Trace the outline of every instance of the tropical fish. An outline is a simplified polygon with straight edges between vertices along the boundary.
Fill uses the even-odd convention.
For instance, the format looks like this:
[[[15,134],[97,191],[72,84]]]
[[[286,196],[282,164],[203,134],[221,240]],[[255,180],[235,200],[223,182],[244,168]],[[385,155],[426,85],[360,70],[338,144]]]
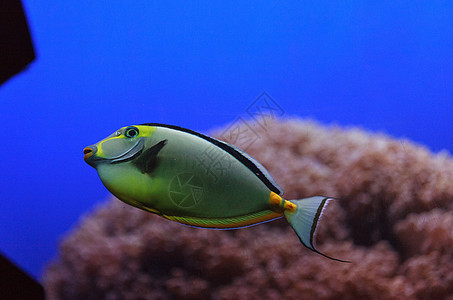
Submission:
[[[285,216],[304,246],[322,255],[335,260],[342,261],[328,256],[318,251],[314,245],[316,229],[325,207],[332,198],[321,196],[292,200],[282,198],[283,192],[267,170],[256,160],[240,149],[227,143],[191,130],[176,126],[153,123],[123,127],[111,135],[95,144],[87,147],[83,151],[85,161],[96,169],[102,182],[109,191],[119,199],[128,204],[176,222],[197,227],[216,229],[233,229],[255,225]]]

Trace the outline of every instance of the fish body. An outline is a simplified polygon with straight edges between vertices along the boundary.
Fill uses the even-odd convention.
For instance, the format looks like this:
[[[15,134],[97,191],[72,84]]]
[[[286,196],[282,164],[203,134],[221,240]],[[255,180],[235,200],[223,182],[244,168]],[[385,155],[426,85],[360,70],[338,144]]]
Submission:
[[[102,182],[111,193],[126,203],[171,220],[188,225],[205,228],[228,229],[250,226],[285,216],[305,246],[323,255],[314,248],[314,237],[318,221],[326,204],[331,198],[321,196],[289,201],[282,198],[283,192],[269,173],[260,163],[240,149],[229,144],[191,130],[175,126],[153,123],[146,124],[123,127],[99,142],[84,149],[84,160],[96,169]]]

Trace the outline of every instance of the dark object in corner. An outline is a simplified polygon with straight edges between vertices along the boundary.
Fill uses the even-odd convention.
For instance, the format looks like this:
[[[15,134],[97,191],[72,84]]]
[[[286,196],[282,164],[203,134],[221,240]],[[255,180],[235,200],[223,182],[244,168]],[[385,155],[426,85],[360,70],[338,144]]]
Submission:
[[[20,72],[31,62],[35,59],[35,55],[30,34],[22,5],[20,0],[1,0],[0,3],[0,84],[3,83],[14,75]]]
[[[45,295],[44,290],[40,283],[37,282],[33,279],[27,274],[21,270],[5,257],[0,253],[0,297],[5,300],[12,299],[45,299]]]

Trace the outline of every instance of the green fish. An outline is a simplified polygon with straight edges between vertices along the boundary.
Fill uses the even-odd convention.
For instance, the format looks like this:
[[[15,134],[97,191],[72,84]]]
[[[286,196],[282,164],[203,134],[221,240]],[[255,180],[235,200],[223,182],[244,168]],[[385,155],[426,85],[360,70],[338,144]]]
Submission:
[[[102,182],[110,192],[125,203],[174,221],[191,226],[215,229],[232,229],[250,226],[270,221],[285,216],[304,246],[324,256],[339,261],[343,261],[328,256],[315,249],[314,240],[317,226],[326,205],[332,198],[320,196],[294,200],[286,200],[282,197],[283,191],[263,166],[256,160],[240,149],[227,143],[191,130],[175,126],[153,123],[148,123],[140,125],[123,127],[111,135],[95,144],[87,147],[83,151],[85,161],[96,169]]]

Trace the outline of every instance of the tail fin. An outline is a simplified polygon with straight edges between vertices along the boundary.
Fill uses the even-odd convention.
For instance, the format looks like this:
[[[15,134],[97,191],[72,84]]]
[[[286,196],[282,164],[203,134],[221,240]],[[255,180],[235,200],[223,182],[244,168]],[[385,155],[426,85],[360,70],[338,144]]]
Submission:
[[[334,198],[330,198],[321,196],[315,196],[313,197],[295,200],[290,200],[291,203],[295,204],[295,210],[284,210],[284,215],[298,236],[303,245],[313,251],[333,260],[344,262],[350,262],[330,257],[316,250],[314,245],[314,241],[316,234],[317,225],[322,216],[323,211],[328,202]]]

